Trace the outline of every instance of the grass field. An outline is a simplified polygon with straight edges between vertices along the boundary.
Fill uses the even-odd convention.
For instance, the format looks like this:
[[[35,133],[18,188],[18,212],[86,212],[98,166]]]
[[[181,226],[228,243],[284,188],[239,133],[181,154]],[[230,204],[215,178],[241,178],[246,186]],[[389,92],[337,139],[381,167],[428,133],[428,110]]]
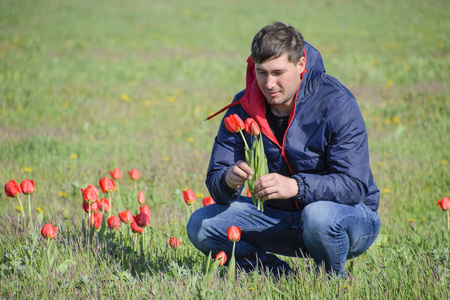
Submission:
[[[31,197],[33,226],[25,225],[16,199],[0,195],[0,298],[50,299],[71,298],[240,299],[450,299],[450,230],[447,226],[447,215],[435,201],[450,196],[450,2],[441,0],[357,1],[240,1],[143,1],[0,0],[0,185],[12,180],[34,179],[36,191]],[[189,242],[184,228],[190,210],[185,207],[181,191],[188,186],[198,194],[194,208],[201,207],[201,198],[208,196],[204,181],[211,148],[221,117],[203,122],[208,115],[229,103],[237,92],[244,88],[246,62],[253,36],[259,29],[276,20],[291,24],[301,30],[306,40],[321,51],[327,71],[347,86],[357,97],[368,128],[372,169],[381,193],[379,214],[383,225],[377,242],[367,253],[348,263],[346,280],[331,279],[308,271],[312,261],[298,258],[286,258],[296,270],[296,276],[277,280],[270,276],[238,272],[235,280],[228,280],[223,266],[210,281],[204,278],[205,258]],[[143,191],[152,213],[144,250],[140,247],[140,237],[130,238],[124,224],[115,237],[107,232],[94,235],[91,243],[80,190],[106,176],[117,166],[124,174],[113,196],[113,214],[129,209],[136,214],[139,208],[135,187],[127,172],[136,167],[141,173],[137,189]],[[59,227],[53,245],[59,252],[51,269],[44,269],[47,243],[39,233],[45,221]],[[175,251],[168,246],[168,239],[173,236],[183,239],[183,245]],[[28,218],[28,198],[22,197],[24,212]]]

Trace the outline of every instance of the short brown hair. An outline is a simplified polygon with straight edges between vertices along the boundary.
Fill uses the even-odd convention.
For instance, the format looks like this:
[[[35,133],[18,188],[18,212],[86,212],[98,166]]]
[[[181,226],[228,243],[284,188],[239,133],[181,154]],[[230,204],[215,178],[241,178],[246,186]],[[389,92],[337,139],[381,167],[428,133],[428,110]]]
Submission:
[[[290,25],[287,25],[281,22],[276,22],[262,28],[255,36],[252,42],[251,50],[252,54],[251,55],[255,63],[262,63],[270,59],[279,57],[285,54],[287,54],[289,61],[295,64],[303,57],[304,39],[300,32]]]

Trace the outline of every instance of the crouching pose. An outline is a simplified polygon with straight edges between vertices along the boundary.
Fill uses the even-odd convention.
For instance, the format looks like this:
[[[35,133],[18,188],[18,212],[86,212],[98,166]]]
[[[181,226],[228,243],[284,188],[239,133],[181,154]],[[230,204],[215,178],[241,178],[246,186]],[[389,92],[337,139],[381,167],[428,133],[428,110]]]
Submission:
[[[379,204],[379,191],[374,181],[369,164],[368,139],[364,121],[356,100],[350,91],[337,80],[326,74],[320,53],[304,40],[300,32],[291,26],[278,22],[261,29],[254,37],[248,62],[245,90],[237,94],[227,109],[225,117],[236,113],[242,120],[253,118],[260,127],[268,164],[269,173],[255,179],[254,195],[264,201],[264,212],[258,211],[251,198],[241,195],[245,182],[252,177],[253,171],[245,161],[244,142],[241,135],[228,131],[222,120],[213,148],[207,173],[206,185],[216,203],[202,208],[193,213],[187,225],[188,238],[202,253],[215,255],[222,250],[230,256],[233,244],[227,240],[227,229],[233,225],[241,228],[241,238],[235,249],[236,263],[245,270],[251,270],[257,266],[273,271],[290,271],[289,265],[274,254],[303,257],[312,257],[317,265],[324,268],[328,273],[344,276],[345,261],[364,253],[377,238],[381,225],[377,212]],[[247,143],[251,145],[252,137],[244,132]]]

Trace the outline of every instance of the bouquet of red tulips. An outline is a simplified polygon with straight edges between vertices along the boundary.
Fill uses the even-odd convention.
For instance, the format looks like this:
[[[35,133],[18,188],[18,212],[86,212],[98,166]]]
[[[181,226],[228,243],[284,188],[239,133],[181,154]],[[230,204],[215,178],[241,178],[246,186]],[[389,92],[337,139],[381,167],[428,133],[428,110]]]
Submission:
[[[245,159],[250,168],[253,170],[253,176],[247,182],[254,203],[259,210],[263,211],[262,200],[254,196],[254,183],[256,179],[263,175],[268,173],[267,159],[264,150],[263,140],[261,134],[260,127],[253,118],[247,118],[244,122],[237,114],[233,114],[224,119],[225,126],[228,130],[235,133],[240,132],[244,142],[245,148]],[[253,137],[255,138],[251,148],[249,147],[243,134],[242,129]]]

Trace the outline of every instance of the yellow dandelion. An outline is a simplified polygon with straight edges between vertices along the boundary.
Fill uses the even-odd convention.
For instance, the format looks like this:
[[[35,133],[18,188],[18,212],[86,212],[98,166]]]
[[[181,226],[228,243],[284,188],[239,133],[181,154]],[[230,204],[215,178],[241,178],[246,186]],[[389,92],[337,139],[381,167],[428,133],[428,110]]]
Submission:
[[[35,209],[37,210],[36,211],[40,213],[44,211],[39,207]]]
[[[405,71],[409,71],[410,69],[410,65],[408,64],[404,64],[404,69]]]
[[[377,165],[379,167],[384,167],[385,163],[384,165],[384,162],[378,162]]]
[[[22,210],[21,206],[16,206],[15,209],[17,212],[21,212]]]
[[[347,285],[340,287],[343,289],[348,289],[350,287]]]
[[[63,103],[61,107],[62,110],[64,110],[68,108],[70,104],[70,103],[71,102],[67,101]]]
[[[23,172],[27,173],[32,172],[32,168],[28,167],[25,167],[23,170]]]
[[[385,158],[389,156],[387,153],[383,153],[383,157]]]
[[[195,195],[197,196],[195,197],[202,198],[205,196],[201,193],[196,193]]]
[[[149,107],[151,105],[151,101],[147,100],[145,100],[144,103],[145,106]]]
[[[388,188],[386,188],[382,191],[387,194],[391,192],[392,191]]]
[[[171,96],[167,98],[166,101],[170,102],[174,102],[175,101],[175,97]]]
[[[78,157],[79,156],[75,153],[70,155],[70,159],[77,159]]]
[[[426,220],[422,218],[422,219],[419,220],[421,223],[425,221]]]
[[[388,125],[392,124],[391,123],[391,119],[387,118],[385,120],[385,124]]]
[[[448,161],[446,160],[441,160],[441,162],[439,162],[443,165],[448,165]]]
[[[58,191],[58,196],[65,198],[67,198],[67,194],[65,192],[61,191],[59,193]]]
[[[248,287],[249,292],[250,291],[253,291],[255,289],[252,287]]]
[[[167,156],[165,156],[161,158],[163,159],[161,160],[165,161],[169,161],[169,157]]]
[[[443,41],[439,41],[439,46],[440,48],[444,48],[445,46]]]
[[[64,211],[67,209],[64,207],[62,207],[61,210]]]
[[[201,110],[202,109],[198,106],[197,105],[194,109],[195,112],[200,112]]]
[[[131,103],[131,101],[130,97],[126,94],[122,94],[121,97],[122,100],[129,103],[130,101]]]
[[[186,140],[189,142],[194,142],[194,138],[192,137],[190,137]]]
[[[393,122],[397,124],[401,121],[400,120],[398,116],[394,116],[392,119]]]
[[[391,80],[388,80],[383,87],[383,89],[387,90],[391,88],[394,84],[395,83]]]
[[[412,218],[413,219],[409,219],[408,222],[411,223],[416,222],[416,219]]]

